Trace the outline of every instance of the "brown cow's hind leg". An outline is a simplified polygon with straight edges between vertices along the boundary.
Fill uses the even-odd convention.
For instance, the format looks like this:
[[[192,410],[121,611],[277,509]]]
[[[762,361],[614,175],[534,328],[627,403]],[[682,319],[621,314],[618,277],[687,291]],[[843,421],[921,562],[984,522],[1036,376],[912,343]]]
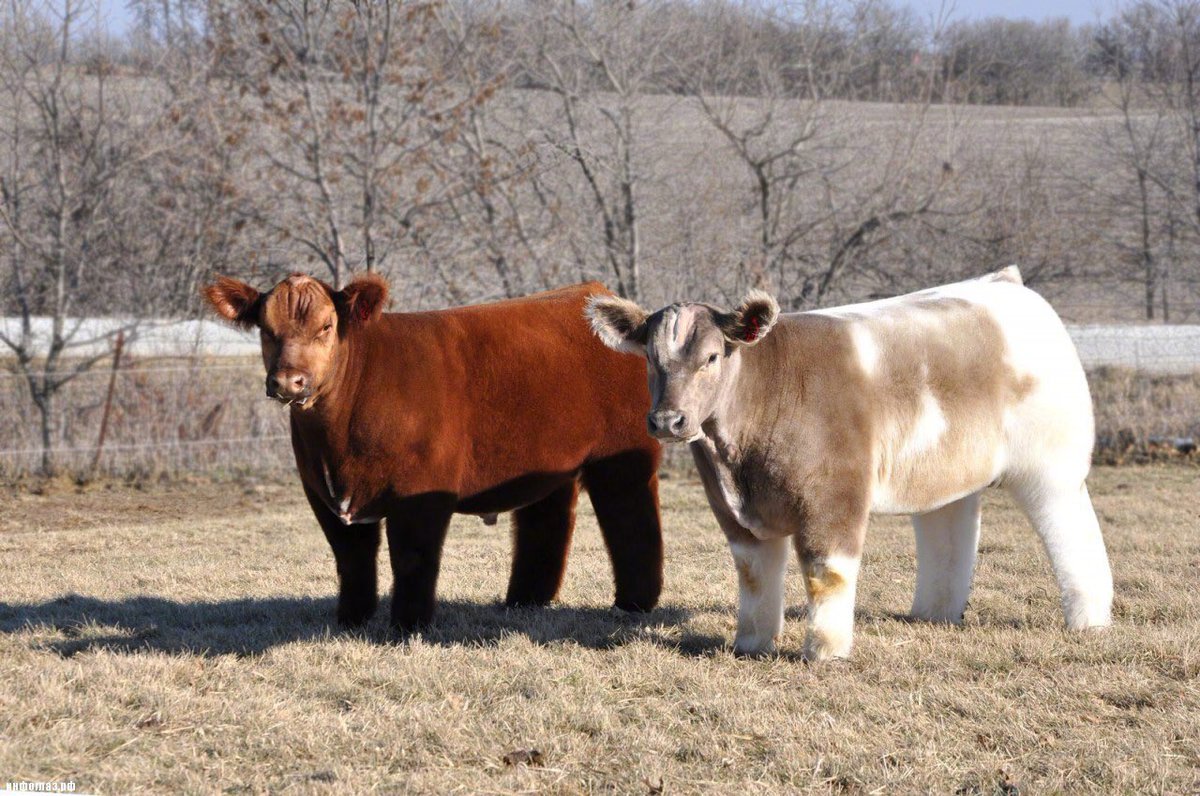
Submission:
[[[442,549],[455,503],[452,495],[430,494],[400,500],[389,509],[387,516],[387,536],[393,575],[393,590],[391,612],[391,625],[396,631],[409,632],[427,626],[432,619],[435,607],[436,587]]]
[[[658,485],[655,459],[644,451],[632,451],[585,465],[584,480],[612,561],[616,591],[615,604],[620,609],[632,611],[650,611],[656,606],[662,586],[663,548],[657,493]]]
[[[379,522],[348,525],[341,522],[311,490],[305,487],[305,492],[314,513],[334,553],[339,583],[337,618],[339,624],[346,627],[357,627],[367,622],[373,615],[377,606],[377,557],[380,540],[380,526]]]
[[[565,569],[569,545],[573,530],[579,485],[577,480],[573,480],[541,500],[516,510],[513,515],[514,557],[505,603],[510,606],[529,605],[546,605],[557,595]]]

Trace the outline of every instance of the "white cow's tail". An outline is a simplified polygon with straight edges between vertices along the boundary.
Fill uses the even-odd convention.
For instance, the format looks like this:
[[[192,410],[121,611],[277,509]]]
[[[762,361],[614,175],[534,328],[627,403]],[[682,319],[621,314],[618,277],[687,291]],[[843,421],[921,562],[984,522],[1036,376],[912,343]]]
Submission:
[[[1018,266],[1013,264],[992,273],[985,277],[988,281],[999,282],[1010,282],[1020,286],[1024,284],[1022,275]]]

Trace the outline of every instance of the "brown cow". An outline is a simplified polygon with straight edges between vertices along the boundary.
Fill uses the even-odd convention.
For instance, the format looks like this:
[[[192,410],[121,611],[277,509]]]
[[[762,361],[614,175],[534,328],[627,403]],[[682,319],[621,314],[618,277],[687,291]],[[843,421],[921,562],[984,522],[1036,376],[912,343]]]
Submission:
[[[662,547],[657,495],[658,444],[647,435],[644,418],[650,403],[641,362],[607,350],[591,333],[582,313],[587,300],[606,291],[596,282],[510,301],[431,312],[383,314],[387,285],[377,275],[362,276],[340,291],[306,275],[294,274],[263,294],[241,281],[221,277],[203,293],[219,315],[245,328],[260,328],[268,395],[290,406],[293,448],[305,493],[335,555],[340,587],[337,620],[348,627],[368,621],[377,606],[376,557],[384,518],[394,579],[391,624],[404,632],[430,622],[442,546],[452,514],[514,511],[514,559],[505,603],[544,605],[556,596],[564,570],[580,482],[588,489],[614,569],[617,608],[649,611],[661,591]]]

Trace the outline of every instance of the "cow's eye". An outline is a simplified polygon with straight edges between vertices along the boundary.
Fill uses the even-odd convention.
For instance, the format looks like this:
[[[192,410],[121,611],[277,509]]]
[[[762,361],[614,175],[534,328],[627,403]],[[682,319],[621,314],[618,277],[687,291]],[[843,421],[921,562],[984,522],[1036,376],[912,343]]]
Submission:
[[[333,327],[332,321],[327,321],[325,325],[323,326],[321,332],[325,333],[329,332]]]
[[[713,353],[707,358],[706,366],[710,367],[716,363],[718,359],[719,355],[717,353]]]

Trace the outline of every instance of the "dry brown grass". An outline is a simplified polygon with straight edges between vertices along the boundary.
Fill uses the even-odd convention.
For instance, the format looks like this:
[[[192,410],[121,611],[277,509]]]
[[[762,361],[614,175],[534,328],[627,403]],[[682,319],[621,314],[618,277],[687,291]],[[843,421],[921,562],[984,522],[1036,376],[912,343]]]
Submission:
[[[1097,443],[1094,459],[1097,463],[1114,464],[1173,458],[1189,458],[1200,461],[1196,444],[1200,437],[1200,369],[1189,375],[1163,375],[1116,367],[1094,369],[1088,375],[1096,415]]]
[[[509,567],[507,534],[471,518],[457,518],[446,553],[437,626],[421,639],[388,644],[381,615],[363,636],[331,631],[333,561],[295,486],[182,486],[147,492],[120,489],[45,495],[8,493],[0,519],[6,585],[0,606],[0,775],[7,780],[74,780],[81,792],[649,792],[662,781],[665,793],[868,792],[1195,792],[1200,783],[1200,526],[1197,468],[1099,469],[1092,485],[1117,577],[1116,626],[1107,632],[1075,636],[1062,630],[1054,581],[1034,536],[1003,494],[989,496],[978,580],[963,628],[906,623],[915,570],[911,532],[900,517],[874,522],[861,584],[856,650],[851,661],[811,668],[800,661],[800,578],[790,578],[789,620],[780,656],[762,661],[733,658],[735,576],[724,543],[694,482],[668,481],[664,492],[669,554],[663,607],[644,618],[611,613],[608,569],[591,512],[582,514],[561,603],[547,610],[506,611],[496,605]],[[538,749],[541,763],[509,765],[501,758],[519,749]]]

